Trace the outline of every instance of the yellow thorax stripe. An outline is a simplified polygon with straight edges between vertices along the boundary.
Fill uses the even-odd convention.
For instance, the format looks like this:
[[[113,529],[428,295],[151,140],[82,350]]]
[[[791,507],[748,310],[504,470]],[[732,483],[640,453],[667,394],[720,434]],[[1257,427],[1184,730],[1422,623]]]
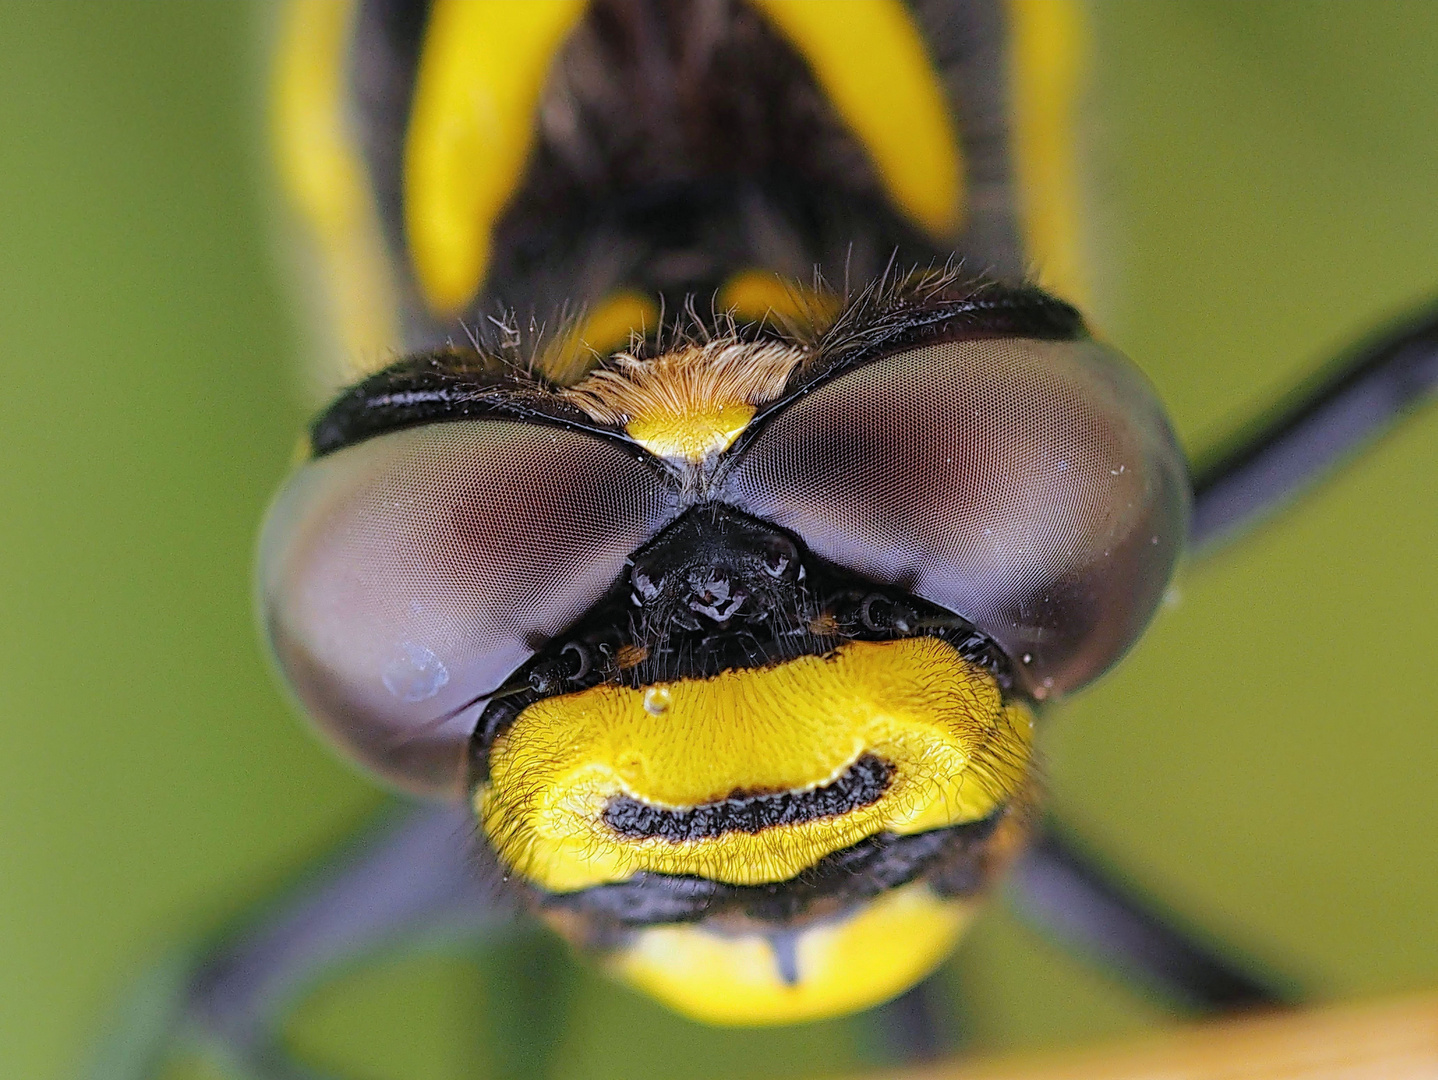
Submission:
[[[1012,138],[1018,200],[1025,252],[1040,284],[1081,307],[1090,299],[1081,256],[1079,190],[1077,156],[1077,108],[1087,50],[1087,28],[1082,7],[1073,0],[1009,0]]]
[[[404,160],[405,225],[416,276],[430,308],[440,314],[456,314],[477,290],[488,267],[491,228],[520,179],[535,135],[535,115],[552,58],[585,10],[585,0],[438,0],[432,8],[418,70]]]
[[[533,140],[537,108],[553,58],[585,10],[584,0],[438,0],[430,17],[419,66],[404,163],[405,225],[418,283],[430,308],[438,314],[456,314],[480,287],[488,266],[491,230],[522,175]],[[752,0],[806,61],[838,112],[867,149],[896,206],[937,237],[949,237],[959,228],[963,214],[963,166],[952,117],[920,34],[900,0],[850,0],[839,19],[825,5]]]
[[[959,230],[964,214],[963,161],[945,94],[920,33],[901,0],[849,0],[840,7],[794,0],[751,0],[807,61],[820,87],[868,151],[895,204],[936,237],[951,237]]]
[[[395,292],[376,209],[347,117],[344,73],[353,20],[352,0],[295,0],[284,10],[272,80],[272,137],[278,170],[287,195],[308,221],[317,244],[328,329],[337,339],[338,362],[318,380],[326,394],[389,362],[397,345]]]

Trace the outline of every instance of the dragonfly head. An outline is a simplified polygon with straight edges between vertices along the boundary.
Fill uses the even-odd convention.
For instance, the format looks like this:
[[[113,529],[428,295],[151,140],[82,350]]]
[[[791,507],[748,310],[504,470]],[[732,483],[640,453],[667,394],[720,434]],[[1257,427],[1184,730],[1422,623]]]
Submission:
[[[1031,732],[1038,703],[1092,680],[1130,645],[1154,611],[1185,538],[1188,495],[1183,460],[1145,382],[1118,353],[1087,337],[1072,310],[1033,289],[931,287],[852,304],[814,338],[723,334],[611,360],[576,384],[558,387],[466,353],[408,360],[352,389],[315,424],[316,459],[302,467],[272,509],[260,556],[263,606],[281,668],[318,725],[358,759],[412,788],[469,797],[487,840],[548,921],[674,1006],[719,1023],[785,1022],[859,1008],[901,991],[944,956],[979,896],[1023,840],[1036,788]]]

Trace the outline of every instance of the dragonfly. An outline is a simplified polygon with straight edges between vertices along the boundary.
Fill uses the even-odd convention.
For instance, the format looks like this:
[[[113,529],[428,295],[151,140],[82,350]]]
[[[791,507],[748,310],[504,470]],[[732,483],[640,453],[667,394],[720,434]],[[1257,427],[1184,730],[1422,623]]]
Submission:
[[[313,978],[316,972],[403,932],[456,923],[488,926],[506,907],[474,879],[471,866],[455,858],[456,821],[453,811],[419,811],[378,828],[357,858],[334,861],[326,877],[284,900],[278,913],[227,940],[204,959],[185,983],[185,1023],[208,1033],[242,1063],[256,1069],[274,1068],[273,1010],[287,1001],[287,992]],[[1245,440],[1195,473],[1193,513],[1186,540],[1197,550],[1244,526],[1324,471],[1384,425],[1415,406],[1432,385],[1432,323],[1418,315],[1361,350]],[[1225,1008],[1283,999],[1285,992],[1183,933],[1133,892],[1122,887],[1058,827],[1041,828],[1013,875],[1021,907],[1053,933],[1099,952],[1178,998],[1202,1007]],[[873,291],[842,289],[861,298],[843,317],[880,321],[894,311],[908,311],[905,334],[916,312],[928,319],[936,296],[949,319],[991,309],[1021,320],[1022,335],[1068,342],[1082,338],[1067,309],[1041,294],[1003,287],[1003,243],[984,250],[984,232],[1002,227],[976,212],[954,249],[985,264],[1000,284],[969,292],[961,271],[898,279],[914,259],[898,245],[873,245],[867,256],[852,241],[824,265],[828,282],[841,279],[838,269],[879,285]],[[375,436],[372,414],[398,400],[402,409],[446,396],[392,368],[364,378],[323,415],[311,438],[317,452],[340,452]],[[828,297],[822,285],[794,301],[803,284],[775,289],[771,278],[718,278],[712,282],[717,308],[757,322],[782,316],[821,322]],[[622,336],[663,320],[644,305],[655,292],[682,318],[692,317],[684,303],[704,276],[677,270],[678,290],[654,279],[620,296],[618,316],[600,302],[599,319],[572,321],[572,337],[591,348],[605,322],[620,324]],[[436,347],[427,339],[445,326],[435,312],[468,303],[475,292],[509,280],[501,275],[486,280],[487,267],[452,286],[441,271],[415,271],[423,305],[407,330],[419,352]],[[1022,651],[1011,642],[996,644],[1007,661],[1037,665],[1034,676],[1007,674],[1034,703],[1081,683],[1089,672],[1071,678],[1062,658],[1050,661],[1039,647]],[[920,989],[887,1010],[888,1022],[907,1051],[923,1053],[933,1044],[933,1001]],[[363,253],[347,248],[333,284],[336,304],[352,301],[343,324],[354,337],[340,352],[351,358],[364,355],[362,318],[385,309],[353,301],[345,292],[374,288],[374,281],[342,280],[363,265]],[[434,761],[400,764],[388,752],[368,755],[360,754],[401,781],[434,789]],[[478,349],[512,348],[507,338],[523,339],[525,327],[499,317],[492,332],[482,324],[465,327]],[[1054,290],[1079,288],[1065,273],[1061,222],[1046,239],[1033,238],[1033,250],[1054,243],[1047,260]],[[1159,601],[1172,559],[1166,549],[1165,526],[1155,525],[1153,535],[1165,554],[1140,600],[1150,608]],[[399,51],[404,27],[433,31],[440,12],[431,10],[427,19],[407,22],[390,12],[391,45]],[[419,653],[394,678],[435,680],[437,670],[429,654]],[[939,232],[955,224],[921,222],[921,210],[902,208],[924,228],[900,221],[893,234]],[[562,329],[551,341],[553,364],[574,362]],[[1168,468],[1169,442],[1153,452],[1155,474]],[[999,218],[975,181],[972,204]],[[462,712],[443,716],[443,722],[480,722]],[[1009,29],[1043,38],[1051,26]],[[761,295],[744,316],[746,287]],[[975,16],[978,5],[947,13],[948,17]],[[588,296],[576,296],[591,307],[605,299],[603,292]],[[999,332],[987,323],[978,329],[983,341]],[[897,180],[888,179],[890,199],[898,203]],[[1042,205],[1053,210],[1063,199],[1053,193]],[[407,415],[387,431],[414,425]],[[1182,508],[1168,513],[1167,525],[1182,517]],[[780,30],[803,42],[802,30]],[[544,340],[518,347],[544,350]],[[1114,658],[1106,655],[1094,663],[1100,669]],[[361,899],[380,898],[379,911]],[[821,60],[809,57],[815,71],[823,72]],[[429,35],[421,31],[419,41],[427,49]],[[599,23],[603,14],[580,14]],[[939,30],[928,29],[931,46]],[[784,15],[770,15],[781,28]]]

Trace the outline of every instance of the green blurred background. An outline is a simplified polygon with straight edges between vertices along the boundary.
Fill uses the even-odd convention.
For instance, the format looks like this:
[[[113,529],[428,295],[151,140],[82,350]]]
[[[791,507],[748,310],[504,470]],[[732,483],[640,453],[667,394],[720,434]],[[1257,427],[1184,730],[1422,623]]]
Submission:
[[[261,123],[264,12],[244,5],[0,4],[0,506],[0,1076],[58,1078],[80,1064],[113,996],[156,950],[239,910],[377,803],[377,793],[311,742],[273,687],[253,634],[247,586],[253,534],[303,421],[297,320],[276,265]],[[1430,684],[1438,645],[1438,409],[1431,410],[1274,524],[1181,578],[1176,599],[1123,669],[1058,712],[1046,736],[1055,803],[1076,827],[1177,909],[1336,999],[1438,984],[1438,727]],[[1201,449],[1371,323],[1438,288],[1438,4],[1250,3],[1108,3],[1094,9],[1097,51],[1091,160],[1103,327],[1152,374],[1188,446]],[[310,1000],[295,1021],[294,1040],[312,1057],[382,1080],[484,1076],[488,1059],[472,1021],[497,988],[490,969],[464,960],[414,959],[360,973]],[[815,1076],[854,1068],[861,1035],[852,1023],[746,1035],[700,1030],[588,975],[561,1060],[565,1077]],[[1165,1022],[1163,1012],[1042,943],[995,907],[951,966],[976,1043],[985,1048],[1062,1044]]]

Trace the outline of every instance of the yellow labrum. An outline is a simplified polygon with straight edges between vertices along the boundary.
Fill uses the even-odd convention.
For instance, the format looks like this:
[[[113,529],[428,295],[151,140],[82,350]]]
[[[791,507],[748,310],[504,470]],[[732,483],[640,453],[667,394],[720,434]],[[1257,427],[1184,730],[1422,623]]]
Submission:
[[[937,638],[918,638],[879,643],[850,642],[825,657],[805,656],[773,667],[729,671],[712,678],[659,684],[640,690],[607,686],[543,700],[525,709],[491,747],[489,780],[476,791],[476,810],[499,855],[518,872],[548,891],[565,892],[623,880],[640,871],[695,875],[732,884],[754,885],[788,880],[829,854],[881,832],[915,833],[985,818],[1022,786],[1030,758],[1031,715],[1021,704],[1005,703],[992,675]],[[763,818],[765,800],[784,812]]]
[[[842,917],[774,935],[761,933],[730,933],[697,924],[662,925],[640,931],[610,962],[611,971],[678,1011],[705,1023],[734,1025],[782,1025],[838,1015],[870,1007],[903,992],[924,977],[949,953],[977,906],[973,901],[941,899],[920,882],[888,893]]]

